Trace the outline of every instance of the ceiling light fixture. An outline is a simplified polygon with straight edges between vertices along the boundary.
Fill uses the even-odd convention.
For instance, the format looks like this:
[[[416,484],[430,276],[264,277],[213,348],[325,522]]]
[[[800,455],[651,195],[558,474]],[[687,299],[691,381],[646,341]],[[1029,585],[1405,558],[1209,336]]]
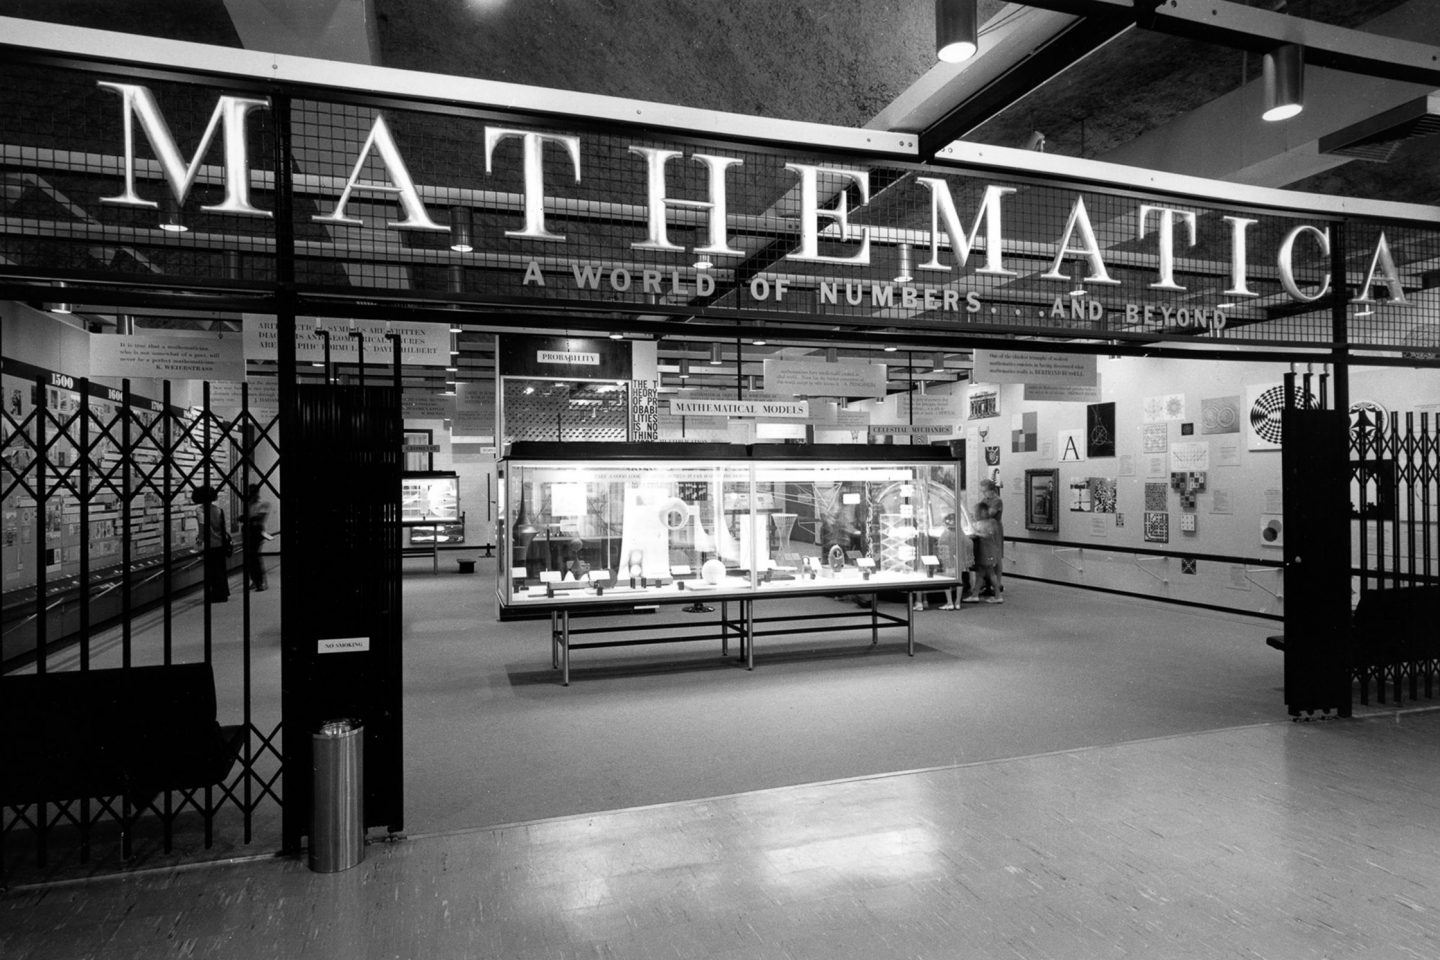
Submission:
[[[454,252],[467,253],[472,252],[472,217],[470,208],[461,205],[451,206],[450,215],[451,241],[450,248]]]
[[[978,50],[978,23],[977,0],[935,0],[936,58],[943,62],[954,63],[966,60],[974,56]]]
[[[1261,117],[1266,121],[1281,121],[1298,115],[1303,109],[1304,55],[1302,46],[1292,44],[1285,44],[1265,54],[1263,58],[1263,78],[1265,98],[1265,109]]]
[[[695,261],[693,265],[695,270],[708,270],[712,268],[714,264],[706,253],[697,253]]]
[[[943,352],[936,351],[932,356],[932,373],[939,373],[944,372],[946,368],[945,363],[945,356]]]
[[[901,243],[898,248],[899,258],[899,267],[893,281],[899,283],[907,283],[913,281],[913,249],[909,243]]]
[[[827,363],[834,363],[838,362],[838,348],[834,347],[827,347],[825,350],[825,359]]]
[[[681,379],[687,379],[690,375],[690,362],[689,358],[681,358],[679,362],[679,370],[678,374]]]
[[[609,334],[609,338],[613,340],[624,340],[624,334],[618,331],[614,331]]]
[[[709,365],[721,365],[723,361],[720,343],[711,343]]]
[[[897,352],[898,347],[894,345],[887,345],[883,347],[884,352],[891,353]]]
[[[768,341],[762,338],[757,338],[752,341],[752,345],[759,347],[766,346]]]

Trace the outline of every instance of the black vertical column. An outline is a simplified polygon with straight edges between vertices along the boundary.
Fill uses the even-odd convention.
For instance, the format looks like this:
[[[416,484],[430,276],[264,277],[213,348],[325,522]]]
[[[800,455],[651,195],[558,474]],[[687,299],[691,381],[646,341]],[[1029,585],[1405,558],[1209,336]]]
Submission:
[[[310,733],[329,720],[358,719],[364,724],[364,810],[366,825],[385,827],[395,833],[403,828],[403,754],[401,738],[401,660],[400,504],[402,424],[399,399],[392,387],[301,385],[297,390],[295,431],[286,435],[286,526],[285,570],[301,572],[300,599],[286,610],[282,666],[287,702],[285,714],[286,824],[310,810],[310,761]]]
[[[1282,414],[1282,489],[1284,508],[1285,661],[1284,668],[1285,699],[1290,715],[1334,710],[1343,717],[1351,714],[1351,688],[1348,657],[1350,610],[1348,415],[1346,411],[1301,409],[1288,402]],[[1287,396],[1294,398],[1294,374],[1286,376]]]

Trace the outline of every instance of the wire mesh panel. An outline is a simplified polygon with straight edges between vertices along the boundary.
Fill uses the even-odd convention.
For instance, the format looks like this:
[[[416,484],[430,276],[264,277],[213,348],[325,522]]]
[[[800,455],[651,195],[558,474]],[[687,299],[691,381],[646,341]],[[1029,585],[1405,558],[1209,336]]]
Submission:
[[[11,60],[0,66],[0,178],[6,187],[0,214],[0,273],[53,275],[79,279],[251,287],[274,282],[273,128],[266,97],[236,88],[70,69]]]
[[[1313,204],[1302,210],[1159,193],[1004,168],[828,152],[812,145],[767,146],[731,139],[519,114],[496,107],[357,96],[243,80],[66,68],[20,58],[0,68],[0,174],[6,186],[0,214],[0,276],[264,289],[278,280],[279,243],[304,297],[364,296],[383,304],[449,303],[653,320],[780,321],[796,332],[859,328],[964,336],[1198,342],[1277,347],[1405,348],[1427,363],[1440,357],[1435,261],[1440,234],[1431,223],[1348,215],[1339,204]],[[277,142],[289,149],[279,181],[289,192],[277,197]]]

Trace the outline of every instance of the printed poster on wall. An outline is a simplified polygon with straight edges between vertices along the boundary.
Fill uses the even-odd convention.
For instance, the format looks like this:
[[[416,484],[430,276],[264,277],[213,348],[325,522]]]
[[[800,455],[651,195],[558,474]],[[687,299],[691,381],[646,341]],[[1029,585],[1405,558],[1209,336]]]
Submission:
[[[235,333],[186,334],[168,333],[92,334],[89,339],[91,377],[181,379],[216,381],[244,381],[246,373],[242,335]]]
[[[1034,412],[1026,412],[1012,417],[1011,448],[1013,453],[1035,452],[1038,444],[1038,414]]]
[[[1166,451],[1168,446],[1168,424],[1160,422],[1158,423],[1146,423],[1142,425],[1142,452],[1147,454],[1162,453]]]
[[[1143,419],[1144,423],[1154,423],[1185,420],[1185,397],[1183,393],[1146,397],[1142,403]]]
[[[1060,462],[1080,462],[1085,460],[1085,430],[1064,430],[1057,433],[1057,449],[1059,453],[1058,458]]]
[[[1282,439],[1282,414],[1285,403],[1285,390],[1283,385],[1261,385],[1246,386],[1246,414],[1248,446],[1249,450],[1279,450]],[[1302,387],[1297,386],[1294,391],[1293,405],[1313,409],[1316,405],[1314,394],[1306,394]]]
[[[1204,471],[1210,469],[1210,450],[1208,441],[1186,441],[1173,444],[1170,450],[1170,472],[1191,471]]]
[[[1201,421],[1201,435],[1240,433],[1241,416],[1241,396],[1228,396],[1226,397],[1202,398]]]
[[[1115,453],[1115,404],[1111,402],[1087,405],[1087,456],[1091,458],[1104,457],[1113,457]]]
[[[969,388],[966,395],[968,404],[968,420],[976,420],[994,418],[1000,415],[998,388],[977,386]]]

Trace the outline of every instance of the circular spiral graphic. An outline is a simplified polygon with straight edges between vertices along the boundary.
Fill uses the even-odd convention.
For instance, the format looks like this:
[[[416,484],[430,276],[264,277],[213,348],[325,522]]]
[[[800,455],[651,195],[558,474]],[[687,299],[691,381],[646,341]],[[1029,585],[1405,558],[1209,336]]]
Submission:
[[[1268,389],[1256,399],[1250,411],[1250,421],[1252,429],[1259,438],[1271,444],[1278,445],[1282,443],[1282,415],[1285,404],[1285,390],[1283,386],[1276,386]],[[1294,392],[1294,406],[1305,409],[1314,409],[1316,405],[1314,397],[1297,387]]]

